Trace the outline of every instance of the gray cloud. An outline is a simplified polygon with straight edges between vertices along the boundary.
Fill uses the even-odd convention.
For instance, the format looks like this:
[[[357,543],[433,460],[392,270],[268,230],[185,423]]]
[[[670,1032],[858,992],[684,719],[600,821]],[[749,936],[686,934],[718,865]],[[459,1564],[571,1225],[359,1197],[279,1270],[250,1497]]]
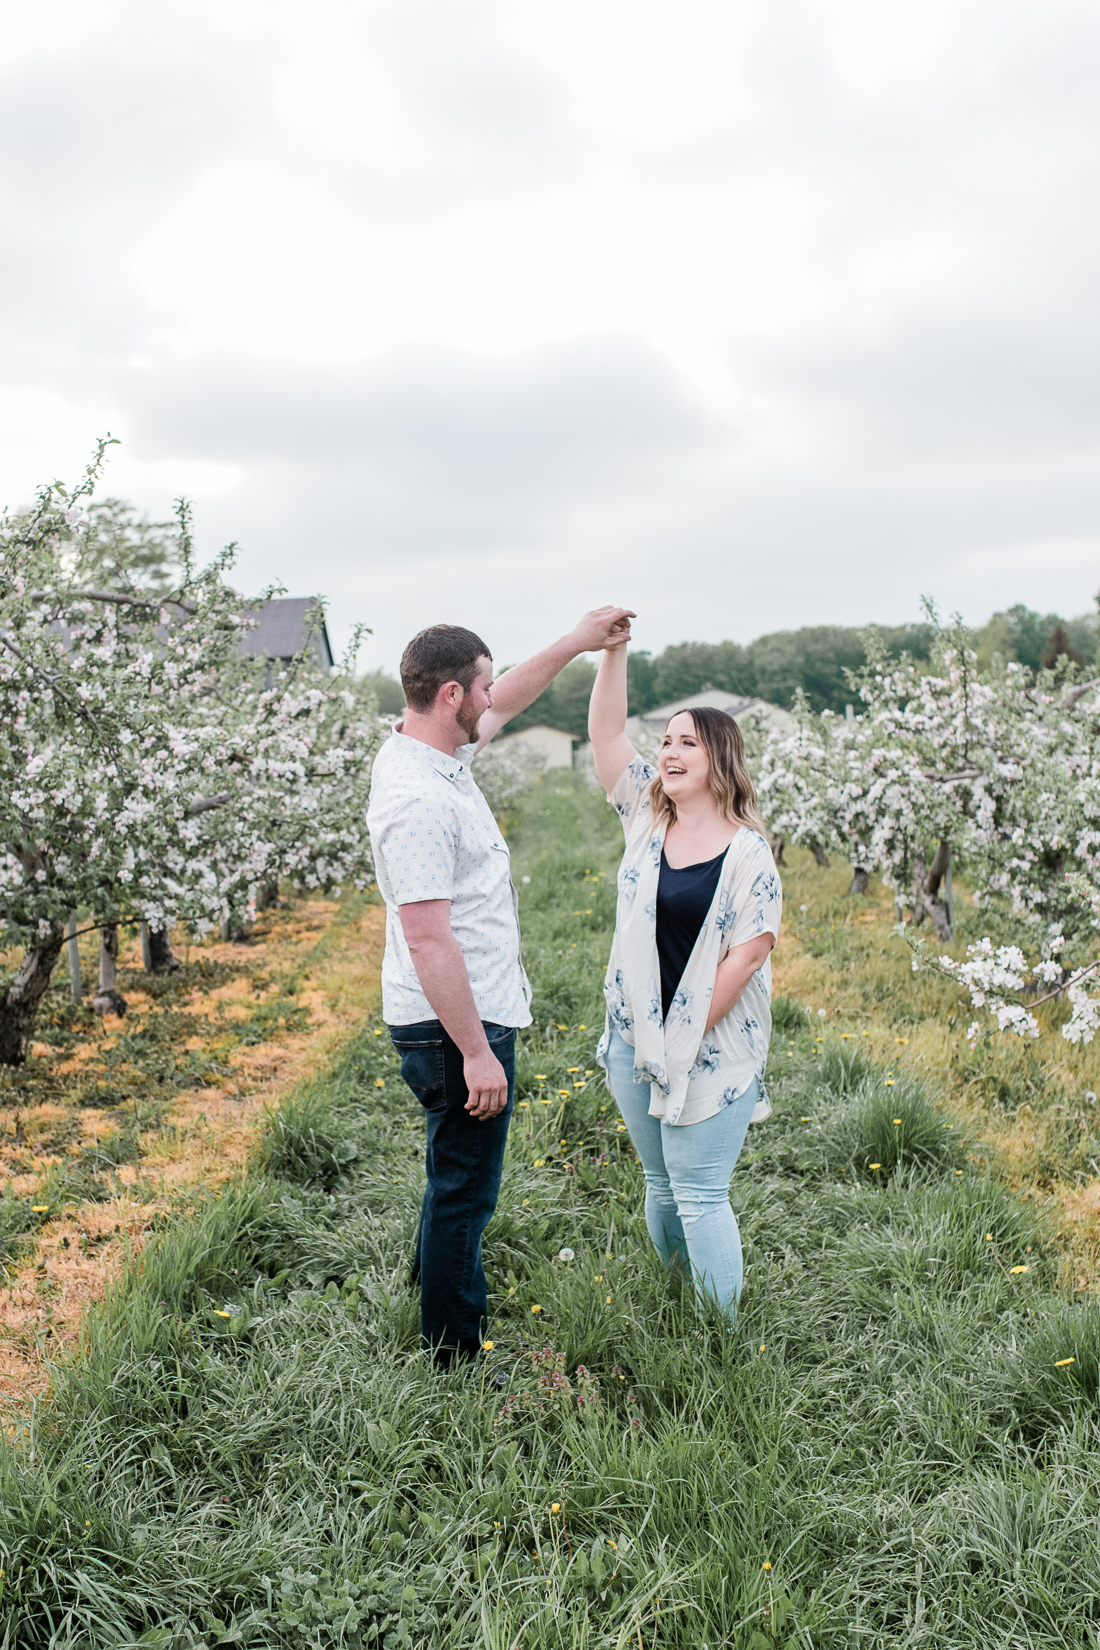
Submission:
[[[136,455],[236,462],[298,476],[303,487],[318,481],[319,471],[339,480],[343,509],[369,521],[391,548],[433,548],[450,543],[534,542],[564,513],[620,488],[641,489],[684,459],[714,445],[720,432],[688,396],[668,363],[643,343],[598,341],[515,360],[491,362],[438,353],[396,359],[379,366],[348,369],[226,361],[195,363],[180,371],[141,373],[127,385]]]

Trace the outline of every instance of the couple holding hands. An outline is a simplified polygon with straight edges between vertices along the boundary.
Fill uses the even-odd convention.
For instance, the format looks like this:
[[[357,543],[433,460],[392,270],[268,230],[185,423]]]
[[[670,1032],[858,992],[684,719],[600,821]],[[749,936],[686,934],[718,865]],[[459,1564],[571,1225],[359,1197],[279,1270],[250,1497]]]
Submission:
[[[476,752],[547,687],[563,666],[583,652],[603,650],[588,715],[597,773],[627,838],[618,878],[616,928],[605,980],[606,1025],[597,1053],[645,1174],[647,1229],[663,1261],[734,1319],[742,1282],[742,1250],[728,1186],[750,1122],[770,1115],[762,1084],[770,1033],[770,952],[780,931],[781,889],[745,760],[742,736],[732,716],[707,706],[680,711],[667,722],[656,767],[638,755],[625,733],[631,611],[607,606],[586,614],[572,633],[494,680],[491,653],[479,636],[459,626],[434,625],[411,640],[400,663],[408,709],[375,759],[368,821],[378,883],[388,911],[382,976],[383,1013],[407,1083],[426,1111],[426,1184],[411,1273],[421,1288],[422,1343],[442,1366],[478,1353],[488,1327],[481,1237],[496,1204],[513,1101],[516,1033],[532,1021],[508,848],[470,769]]]

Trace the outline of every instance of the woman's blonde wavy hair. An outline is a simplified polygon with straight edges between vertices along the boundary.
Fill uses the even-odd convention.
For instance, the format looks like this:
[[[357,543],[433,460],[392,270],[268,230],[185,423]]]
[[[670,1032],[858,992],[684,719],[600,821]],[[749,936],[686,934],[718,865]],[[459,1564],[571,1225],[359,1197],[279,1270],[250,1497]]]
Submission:
[[[719,813],[731,822],[749,827],[767,838],[768,833],[760,812],[757,795],[747,766],[743,736],[737,722],[726,712],[713,707],[687,707],[675,715],[687,714],[692,717],[696,736],[707,754],[709,763],[708,783]],[[676,818],[675,802],[665,793],[659,772],[650,785],[650,798],[656,821],[671,824]]]

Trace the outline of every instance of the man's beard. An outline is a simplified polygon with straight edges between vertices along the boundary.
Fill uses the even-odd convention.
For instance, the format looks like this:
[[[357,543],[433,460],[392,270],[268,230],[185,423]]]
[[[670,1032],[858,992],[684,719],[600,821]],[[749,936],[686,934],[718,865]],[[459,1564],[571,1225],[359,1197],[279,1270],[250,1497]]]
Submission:
[[[478,733],[481,716],[481,712],[475,712],[472,704],[464,703],[456,713],[456,720],[458,724],[467,735],[467,742],[472,743],[478,741]]]

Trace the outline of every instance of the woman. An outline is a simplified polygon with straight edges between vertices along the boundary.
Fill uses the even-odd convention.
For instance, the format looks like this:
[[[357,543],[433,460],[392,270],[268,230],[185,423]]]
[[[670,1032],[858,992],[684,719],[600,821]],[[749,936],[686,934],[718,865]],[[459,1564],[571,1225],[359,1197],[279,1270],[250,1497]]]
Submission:
[[[598,776],[624,823],[626,849],[619,874],[616,930],[605,982],[607,1025],[597,1052],[645,1173],[647,1228],[667,1267],[689,1266],[699,1299],[713,1299],[733,1320],[744,1276],[740,1236],[727,1192],[749,1123],[771,1115],[762,1082],[770,1035],[770,953],[780,930],[781,888],[745,762],[743,736],[731,716],[708,707],[679,712],[667,724],[656,770],[639,756],[624,733],[627,710],[626,646],[603,653],[591,700],[589,726]]]

